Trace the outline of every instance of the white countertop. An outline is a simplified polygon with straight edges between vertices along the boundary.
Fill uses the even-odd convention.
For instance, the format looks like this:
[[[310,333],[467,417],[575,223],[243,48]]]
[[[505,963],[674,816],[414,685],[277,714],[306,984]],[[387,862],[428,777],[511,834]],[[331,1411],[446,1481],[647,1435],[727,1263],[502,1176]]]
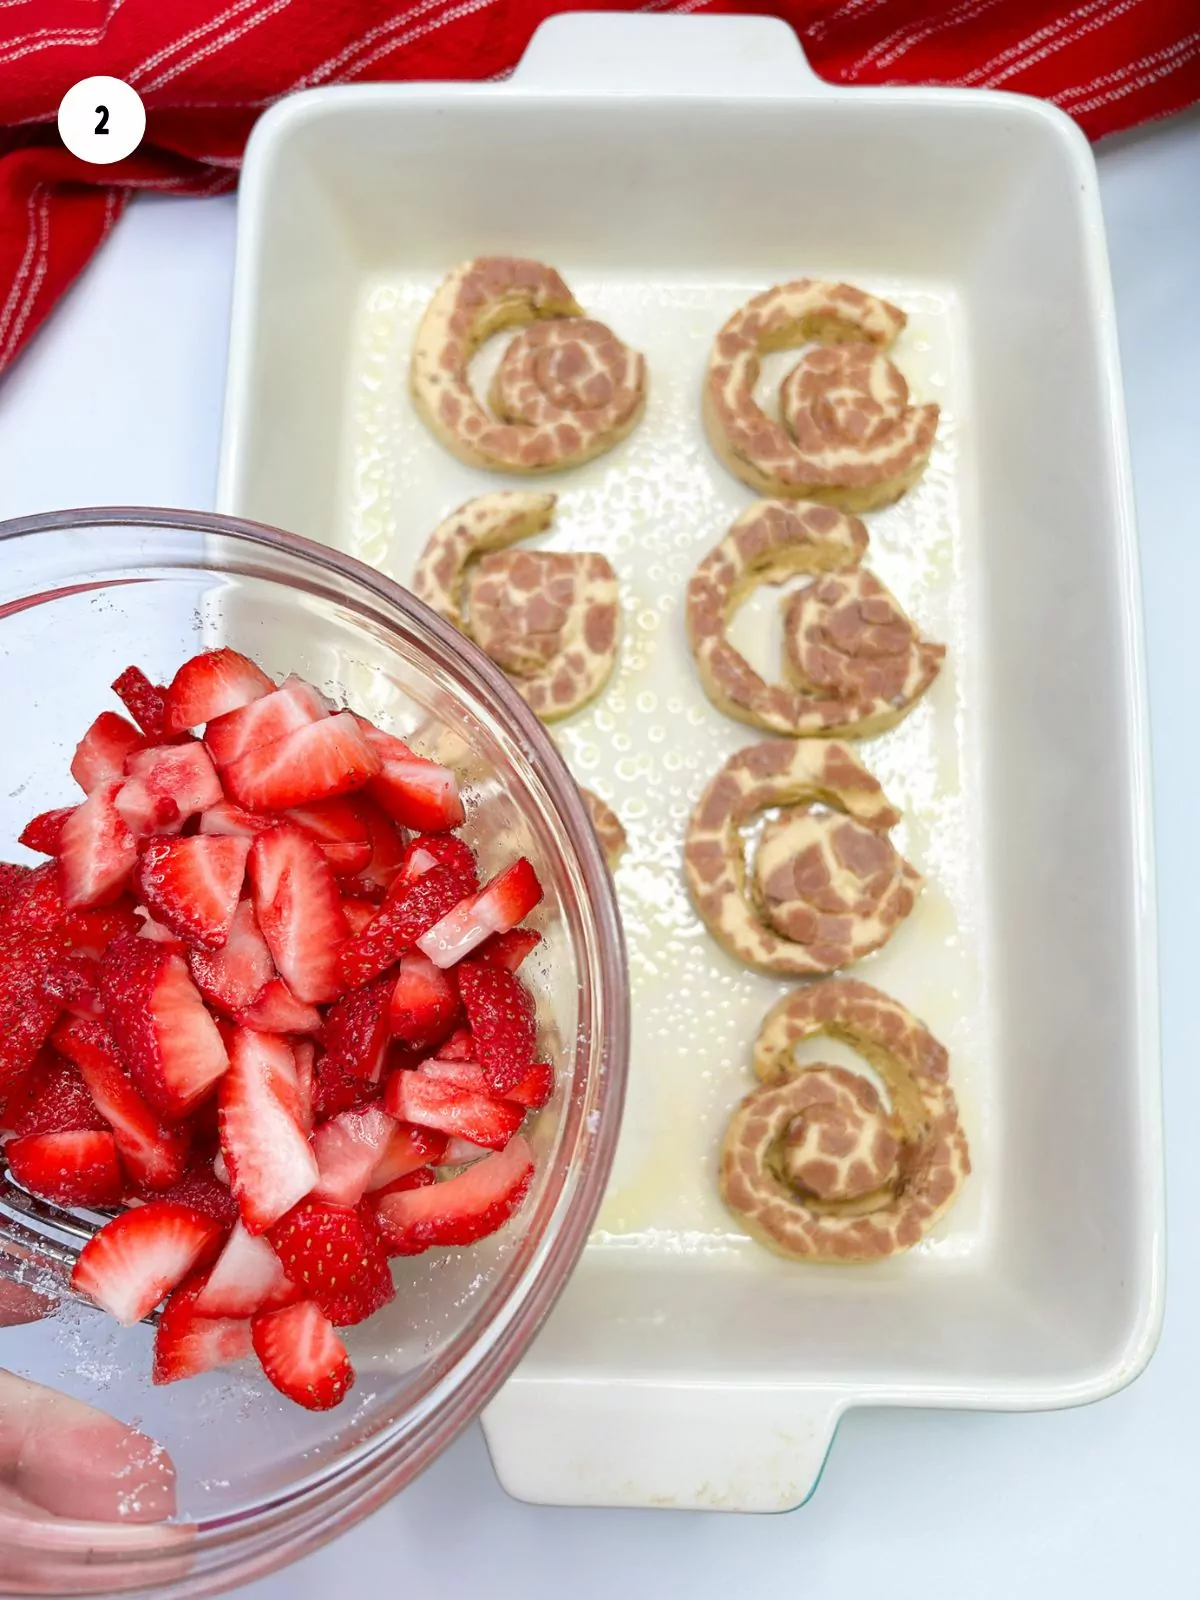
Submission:
[[[1171,1251],[1166,1333],[1147,1375],[1117,1398],[1080,1411],[1031,1416],[862,1411],[842,1425],[820,1488],[808,1507],[787,1516],[752,1518],[690,1513],[550,1510],[513,1503],[496,1484],[478,1428],[461,1438],[418,1483],[346,1538],[280,1575],[240,1591],[249,1600],[317,1600],[387,1584],[386,1593],[438,1593],[485,1594],[489,1600],[557,1600],[567,1584],[573,1600],[685,1593],[697,1600],[789,1589],[809,1600],[880,1593],[901,1600],[942,1592],[1006,1600],[1014,1582],[1030,1600],[1087,1593],[1092,1600],[1183,1591],[1195,1563],[1193,1540],[1200,1461],[1195,1422],[1200,1412],[1200,1259],[1193,1220],[1200,1216],[1200,1171],[1192,1141],[1200,1116],[1200,1008],[1192,1014],[1194,907],[1200,900],[1200,857],[1192,838],[1200,775],[1191,720],[1200,559],[1196,464],[1200,451],[1200,312],[1200,111],[1105,146],[1099,162],[1116,291],[1140,518],[1154,737]],[[137,201],[95,263],[0,389],[0,517],[88,504],[212,505],[216,470],[234,234],[233,199]]]

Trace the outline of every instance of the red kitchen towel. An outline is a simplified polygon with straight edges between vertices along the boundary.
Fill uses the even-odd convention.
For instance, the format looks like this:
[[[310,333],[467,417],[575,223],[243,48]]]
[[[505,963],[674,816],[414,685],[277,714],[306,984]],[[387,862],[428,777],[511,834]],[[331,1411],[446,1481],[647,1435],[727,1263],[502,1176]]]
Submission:
[[[564,9],[634,10],[628,0],[595,0],[583,7],[550,0],[73,0],[0,0],[0,370],[15,358],[113,224],[130,192],[142,188],[206,195],[233,187],[245,139],[260,110],[282,95],[308,86],[385,79],[479,79],[502,75],[515,65],[537,24]],[[1092,138],[1168,114],[1200,98],[1200,6],[1192,0],[962,0],[952,6],[929,0],[652,0],[646,11],[776,13],[796,27],[815,70],[830,80],[851,84],[920,83],[1000,88],[1045,97],[1072,114]],[[96,73],[120,77],[136,86],[148,109],[147,135],[135,156],[100,169],[73,158],[57,140],[57,104],[73,82]]]

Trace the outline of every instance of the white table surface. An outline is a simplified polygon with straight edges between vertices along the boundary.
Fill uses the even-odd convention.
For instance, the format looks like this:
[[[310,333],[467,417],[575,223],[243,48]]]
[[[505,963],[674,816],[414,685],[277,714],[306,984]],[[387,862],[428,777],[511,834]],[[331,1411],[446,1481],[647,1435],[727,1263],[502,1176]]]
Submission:
[[[939,1593],[1006,1600],[1014,1581],[1030,1599],[1087,1594],[1093,1599],[1194,1591],[1196,1496],[1200,1485],[1200,1249],[1200,1166],[1193,1149],[1200,1112],[1200,1007],[1193,1011],[1195,906],[1200,900],[1200,858],[1194,832],[1200,769],[1194,723],[1200,548],[1195,482],[1200,448],[1200,112],[1102,148],[1100,169],[1116,292],[1140,514],[1154,736],[1171,1252],[1166,1333],[1148,1373],[1123,1395],[1085,1410],[1036,1416],[857,1411],[843,1424],[817,1496],[796,1514],[756,1518],[670,1512],[577,1511],[528,1507],[509,1500],[495,1481],[479,1429],[474,1427],[416,1484],[353,1533],[286,1572],[240,1591],[249,1600],[323,1600],[387,1583],[386,1593],[483,1593],[495,1600],[583,1600],[686,1594],[697,1600],[779,1590],[818,1600],[877,1593],[904,1600]],[[234,200],[140,199],[52,322],[0,387],[0,516],[108,502],[208,508],[214,496],[235,222]]]

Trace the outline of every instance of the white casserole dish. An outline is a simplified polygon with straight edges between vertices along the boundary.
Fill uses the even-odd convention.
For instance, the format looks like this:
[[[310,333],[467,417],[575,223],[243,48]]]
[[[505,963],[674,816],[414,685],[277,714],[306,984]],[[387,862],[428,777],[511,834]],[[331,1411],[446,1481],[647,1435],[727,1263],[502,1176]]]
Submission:
[[[796,1507],[813,1489],[840,1415],[861,1404],[1032,1409],[1090,1402],[1131,1382],[1153,1353],[1163,1308],[1163,1193],[1147,729],[1136,546],[1111,293],[1092,156],[1074,124],[1040,102],[984,92],[829,88],[810,73],[789,28],[766,19],[568,16],[544,25],[508,84],[359,86],[300,94],[273,108],[254,130],[243,177],[219,508],[341,545],[406,582],[429,530],[455,504],[503,481],[458,464],[426,434],[407,400],[407,354],[422,305],[451,264],[475,254],[526,254],[557,266],[585,306],[648,356],[653,397],[641,427],[611,455],[546,484],[561,495],[550,547],[604,550],[621,576],[626,638],[612,688],[560,731],[576,775],[618,806],[631,838],[618,878],[633,970],[634,1050],[622,1146],[595,1238],[540,1339],[483,1420],[497,1472],[509,1492],[534,1502],[772,1510]],[[840,277],[897,300],[911,316],[895,355],[916,393],[944,407],[938,446],[925,479],[896,506],[870,516],[871,564],[949,660],[931,695],[900,728],[860,750],[907,818],[897,839],[928,878],[918,909],[886,950],[853,970],[907,1003],[947,1044],[976,1168],[959,1204],[916,1252],[877,1268],[821,1269],[778,1262],[744,1238],[715,1197],[715,1153],[729,1108],[750,1086],[749,1043],[780,983],[737,969],[700,929],[681,890],[679,855],[689,805],[726,755],[755,737],[705,701],[688,658],[680,614],[687,574],[752,496],[709,453],[699,419],[699,376],[719,323],[755,290],[798,276]],[[765,667],[773,603],[747,606],[739,641]]]

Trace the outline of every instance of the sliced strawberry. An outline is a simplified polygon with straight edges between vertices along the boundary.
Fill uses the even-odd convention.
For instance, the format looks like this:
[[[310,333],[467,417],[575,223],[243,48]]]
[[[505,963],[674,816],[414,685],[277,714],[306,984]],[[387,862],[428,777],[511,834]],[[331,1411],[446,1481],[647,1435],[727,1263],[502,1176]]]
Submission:
[[[388,1140],[369,1176],[366,1188],[367,1194],[376,1194],[417,1171],[436,1164],[443,1156],[447,1143],[445,1135],[408,1124],[393,1122]]]
[[[101,1207],[113,1205],[120,1200],[124,1187],[124,1180],[112,1134],[99,1131],[71,1131],[28,1136],[11,1140],[5,1147],[5,1155],[12,1175],[21,1186],[41,1198],[64,1206]]]
[[[126,896],[109,905],[75,909],[65,915],[61,924],[61,932],[72,950],[99,959],[110,944],[117,938],[140,930],[141,921],[132,898]]]
[[[241,1025],[261,1032],[281,1034],[317,1033],[322,1027],[322,1018],[317,1008],[297,999],[282,978],[274,977],[266,983],[248,1006],[236,1014],[235,1020]]]
[[[375,1082],[380,1081],[388,1037],[388,1016],[392,987],[392,979],[386,978],[346,996],[331,1008],[324,1025],[323,1040],[327,1053],[340,1061],[355,1076]]]
[[[274,690],[275,684],[253,661],[231,649],[223,647],[193,657],[179,668],[166,693],[162,728],[168,736],[196,728],[264,696]]]
[[[188,818],[218,803],[223,798],[219,778],[204,745],[193,740],[184,744],[161,746],[135,752],[127,760],[128,777],[116,800],[117,809],[132,832],[141,838],[156,833],[177,832]]]
[[[300,1298],[300,1293],[288,1280],[278,1256],[264,1237],[251,1235],[239,1222],[235,1224],[216,1262],[208,1272],[196,1295],[195,1308],[199,1314],[208,1317],[247,1317],[262,1309],[276,1309]]]
[[[368,826],[357,798],[343,797],[316,801],[288,809],[286,819],[307,834],[318,844],[335,874],[350,876],[360,871],[369,864],[374,851]]]
[[[524,1200],[532,1180],[534,1168],[531,1150],[521,1135],[515,1135],[504,1150],[472,1164],[462,1172],[435,1185],[389,1194],[378,1202],[377,1215],[387,1248],[400,1253],[415,1253],[428,1247],[470,1244],[495,1231],[509,1219]]]
[[[71,1284],[127,1327],[138,1322],[190,1273],[216,1253],[224,1232],[219,1223],[189,1207],[161,1198],[115,1216],[83,1247],[72,1273]]]
[[[253,1346],[269,1382],[285,1396],[308,1410],[327,1410],[339,1404],[356,1379],[345,1346],[322,1311],[312,1300],[254,1317],[251,1327]]]
[[[136,841],[119,812],[116,801],[124,787],[120,780],[113,780],[97,786],[63,823],[58,860],[62,898],[67,907],[91,906],[115,900],[126,888],[137,859]]]
[[[417,755],[402,741],[359,718],[358,723],[379,764],[376,775],[368,785],[368,793],[397,823],[434,835],[460,826],[465,816],[456,776],[450,769]]]
[[[85,792],[89,793],[100,784],[124,777],[126,760],[135,751],[144,748],[146,740],[137,728],[116,713],[104,711],[95,719],[78,745],[70,765],[71,775]]]
[[[478,962],[466,962],[457,969],[458,985],[475,1046],[477,1058],[496,1094],[506,1094],[524,1078],[534,1063],[537,1029],[532,998],[516,976],[504,968]]]
[[[457,1085],[472,1092],[497,1098],[487,1076],[478,1064],[470,1060],[447,1058],[443,1046],[437,1057],[429,1058],[420,1064],[419,1071],[427,1077]],[[546,1063],[535,1063],[520,1081],[511,1088],[503,1098],[517,1105],[530,1109],[539,1109],[547,1103],[553,1092],[554,1076],[552,1067]]]
[[[6,918],[9,905],[20,890],[25,881],[32,876],[34,870],[29,867],[6,862],[0,862],[0,925]]]
[[[131,665],[121,673],[111,686],[137,724],[148,738],[160,740],[164,733],[164,709],[165,691],[151,682],[140,668]]]
[[[121,1059],[139,1090],[152,1106],[174,1121],[186,1116],[227,1069],[228,1060],[224,1044],[181,955],[171,946],[138,937],[127,937],[110,946],[101,964],[101,987],[107,1022]]]
[[[159,1318],[155,1333],[152,1381],[157,1386],[197,1376],[207,1371],[235,1363],[253,1354],[250,1321],[245,1319],[207,1317],[196,1312],[196,1301],[200,1291],[197,1285],[185,1285],[170,1295]]]
[[[376,1203],[390,1194],[403,1192],[432,1185],[438,1181],[435,1172],[428,1167],[422,1167],[392,1180],[371,1195],[372,1202]],[[384,1245],[389,1255],[394,1256],[421,1253],[424,1247],[418,1246],[412,1250],[395,1247],[384,1237]],[[486,1155],[491,1152],[481,1152]]]
[[[215,951],[192,949],[187,952],[187,961],[193,979],[207,1000],[232,1016],[250,1006],[275,974],[274,963],[257,922],[251,901],[245,898],[236,908],[226,943],[222,949]]]
[[[469,1029],[465,1027],[457,1029],[437,1047],[437,1058],[444,1062],[474,1062],[475,1056],[474,1044]]]
[[[395,879],[400,869],[405,847],[405,836],[383,809],[363,793],[355,797],[355,803],[366,824],[372,853],[367,864],[356,876],[346,875],[342,885],[344,892],[369,900],[379,900]]]
[[[251,842],[245,838],[196,835],[190,837],[151,840],[142,852],[137,873],[137,890],[155,918],[184,940],[210,950],[221,948],[227,943],[239,901]]]
[[[342,898],[342,906],[351,939],[356,938],[376,916],[379,910],[379,905],[371,901],[350,896]]]
[[[61,958],[61,944],[54,934],[6,929],[0,936],[0,1094],[7,1093],[10,1085],[32,1067],[61,1009],[61,1002],[53,993],[51,975]]]
[[[300,1114],[298,1120],[303,1131],[311,1133],[314,1122],[314,1068],[316,1047],[312,1039],[299,1038],[292,1040],[295,1063]]]
[[[25,827],[19,836],[19,843],[36,852],[47,855],[57,855],[61,848],[63,825],[77,808],[70,806],[49,810],[34,817]]]
[[[379,1086],[368,1079],[361,1078],[337,1058],[326,1054],[320,1054],[314,1060],[312,1087],[312,1114],[317,1123],[329,1120],[342,1112],[362,1105],[379,1097]]]
[[[278,970],[295,996],[314,1005],[336,998],[343,991],[337,964],[338,951],[348,932],[335,879],[317,845],[298,829],[285,825],[257,837],[251,848],[248,866],[256,916]]]
[[[110,1033],[100,1021],[75,1019],[59,1025],[53,1036],[56,1047],[77,1066],[99,1111],[111,1128],[121,1160],[132,1181],[148,1190],[163,1190],[178,1182],[186,1168],[190,1141],[187,1129],[167,1127],[135,1087],[122,1066]]]
[[[554,1090],[554,1069],[549,1063],[542,1062],[533,1064],[522,1078],[506,1092],[507,1098],[514,1103],[530,1109],[540,1109],[549,1102]]]
[[[143,911],[139,920],[138,936],[159,943],[170,945],[180,951],[186,953],[184,943],[177,935]]]
[[[313,1146],[320,1172],[319,1182],[313,1191],[313,1197],[353,1207],[361,1199],[396,1127],[395,1121],[376,1104],[361,1109],[348,1111],[318,1127],[313,1135]]]
[[[292,674],[275,690],[210,722],[205,731],[205,743],[218,767],[223,769],[253,749],[267,745],[306,725],[324,718],[329,714],[329,707],[317,690]]]
[[[494,935],[479,946],[475,960],[501,966],[512,972],[516,971],[527,957],[541,942],[541,936],[530,929],[515,927],[506,932]]]
[[[48,1046],[41,1051],[29,1070],[25,1108],[12,1121],[13,1132],[21,1136],[76,1131],[108,1131],[108,1126],[98,1109],[83,1078],[74,1065]]]
[[[14,882],[0,921],[0,930],[26,935],[33,933],[53,933],[58,930],[66,914],[59,888],[59,875],[56,863],[46,862],[33,869],[21,869],[22,876]]]
[[[342,980],[348,987],[357,987],[382,973],[416,944],[420,936],[442,919],[462,899],[464,880],[454,868],[438,865],[396,894],[395,886],[374,920],[359,937],[343,945],[339,957]]]
[[[504,1149],[526,1115],[523,1107],[474,1092],[457,1084],[429,1077],[420,1072],[402,1070],[391,1075],[385,1089],[385,1109],[391,1116],[496,1150]]]
[[[450,1031],[459,1015],[459,997],[455,982],[425,957],[415,952],[400,958],[390,1004],[389,1021],[392,1035],[404,1044],[420,1049],[434,1045]]]
[[[250,839],[276,825],[277,819],[268,815],[251,813],[227,800],[219,802],[205,811],[200,818],[199,833],[209,835],[243,837]]]
[[[418,947],[440,967],[449,967],[471,953],[491,935],[506,932],[526,917],[542,898],[542,889],[532,866],[526,858],[520,858],[497,876],[479,893],[465,898],[417,941]]]
[[[340,1205],[309,1199],[297,1206],[270,1230],[269,1237],[289,1280],[312,1298],[335,1326],[346,1326],[365,1320],[394,1297],[395,1290],[371,1207]]]
[[[285,1039],[237,1028],[230,1054],[230,1067],[219,1088],[220,1143],[244,1224],[252,1234],[261,1234],[311,1190],[318,1178],[317,1162],[296,1116],[300,1102],[293,1055]]]
[[[251,750],[223,769],[226,788],[236,803],[250,810],[278,810],[348,794],[363,787],[379,770],[379,760],[364,739],[351,712],[343,712],[303,726],[274,743]]]
[[[186,1171],[181,1179],[158,1197],[188,1206],[226,1226],[238,1221],[237,1205],[228,1185],[218,1180],[212,1166],[198,1161]]]
[[[439,1167],[463,1166],[484,1158],[490,1153],[488,1148],[461,1137],[456,1137],[449,1140],[441,1161],[438,1163]]]
[[[478,867],[474,853],[464,840],[452,833],[442,834],[419,834],[405,848],[398,878],[406,885],[411,885],[426,873],[439,866],[451,869],[462,882],[464,895],[473,893],[479,889]],[[393,899],[400,891],[398,886],[393,892]]]

